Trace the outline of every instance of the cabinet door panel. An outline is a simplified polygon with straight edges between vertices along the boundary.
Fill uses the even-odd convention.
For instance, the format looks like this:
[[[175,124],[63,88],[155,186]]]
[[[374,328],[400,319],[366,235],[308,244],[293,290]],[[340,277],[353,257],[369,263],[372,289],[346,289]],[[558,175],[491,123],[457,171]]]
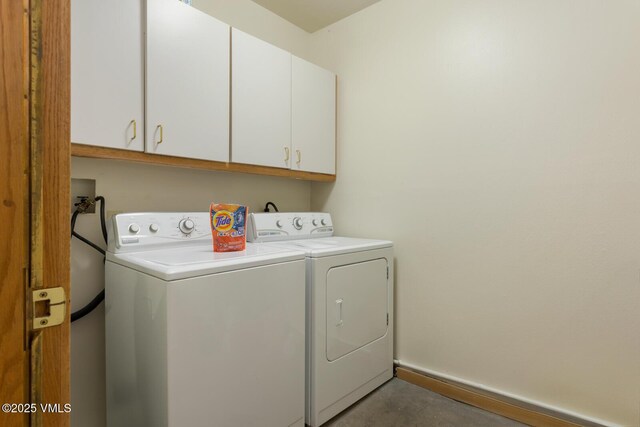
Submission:
[[[71,5],[71,141],[76,143],[142,151],[144,146],[143,129],[143,60],[143,44],[142,17],[143,9],[141,0],[72,0]]]
[[[194,8],[176,0],[147,0],[147,37],[146,152],[160,154],[227,162],[229,158],[229,26]]]
[[[336,84],[335,74],[294,56],[292,62],[292,150],[294,158],[290,169],[331,174],[335,174],[335,168]]]
[[[232,149],[231,157],[233,162],[286,168],[290,167],[292,157],[291,153],[287,156],[291,142],[291,54],[234,28],[232,32]]]

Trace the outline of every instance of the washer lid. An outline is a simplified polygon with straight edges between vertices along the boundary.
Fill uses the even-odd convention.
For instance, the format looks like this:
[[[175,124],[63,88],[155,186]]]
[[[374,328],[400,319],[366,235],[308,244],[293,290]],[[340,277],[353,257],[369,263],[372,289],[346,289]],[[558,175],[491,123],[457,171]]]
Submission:
[[[270,246],[247,243],[245,251],[231,252],[213,252],[211,244],[188,247],[119,254],[107,253],[107,260],[140,271],[167,281],[194,277],[290,261],[305,259],[304,252],[287,248],[278,248]]]
[[[280,242],[272,242],[263,245],[272,247],[289,248],[295,250],[301,250],[305,251],[307,257],[313,258],[337,255],[376,249],[392,247],[394,242],[383,240],[378,240],[342,237],[328,237],[324,238],[286,241]]]

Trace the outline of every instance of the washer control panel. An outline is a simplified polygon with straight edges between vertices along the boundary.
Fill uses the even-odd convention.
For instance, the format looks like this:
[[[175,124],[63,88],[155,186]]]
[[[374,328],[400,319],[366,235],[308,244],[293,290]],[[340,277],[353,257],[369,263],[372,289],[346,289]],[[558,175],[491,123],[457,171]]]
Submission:
[[[278,212],[276,213],[250,213],[248,218],[247,237],[247,241],[252,242],[261,242],[290,240],[311,238],[329,237],[333,235],[333,226],[330,214],[309,212],[299,213],[294,212],[290,213]]]
[[[172,213],[162,212],[158,213],[130,213],[114,215],[108,225],[109,238],[108,250],[112,252],[128,252],[148,250],[187,244],[197,244],[206,243],[211,244],[210,214],[208,212]]]

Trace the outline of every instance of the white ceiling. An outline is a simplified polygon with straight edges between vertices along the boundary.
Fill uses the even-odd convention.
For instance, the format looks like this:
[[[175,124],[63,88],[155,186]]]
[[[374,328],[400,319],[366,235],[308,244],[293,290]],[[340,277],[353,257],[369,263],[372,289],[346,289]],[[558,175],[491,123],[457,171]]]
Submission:
[[[342,19],[375,3],[381,0],[252,0],[256,3],[266,8],[299,27],[309,32],[314,32]]]

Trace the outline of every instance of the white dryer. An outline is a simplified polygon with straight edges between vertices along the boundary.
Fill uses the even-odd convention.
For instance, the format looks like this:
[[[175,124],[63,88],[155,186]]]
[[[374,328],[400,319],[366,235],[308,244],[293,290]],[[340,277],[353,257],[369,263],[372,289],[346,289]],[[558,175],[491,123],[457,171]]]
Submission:
[[[253,213],[248,218],[248,239],[268,247],[302,250],[306,253],[307,331],[306,423],[313,427],[321,425],[391,378],[393,374],[393,249],[391,241],[333,237],[333,223],[328,213]]]
[[[106,334],[107,422],[110,427],[281,426],[304,425],[305,331],[304,305],[305,254],[300,251],[248,244],[245,252],[213,253],[208,213],[141,213],[115,215],[111,224],[106,265]]]

